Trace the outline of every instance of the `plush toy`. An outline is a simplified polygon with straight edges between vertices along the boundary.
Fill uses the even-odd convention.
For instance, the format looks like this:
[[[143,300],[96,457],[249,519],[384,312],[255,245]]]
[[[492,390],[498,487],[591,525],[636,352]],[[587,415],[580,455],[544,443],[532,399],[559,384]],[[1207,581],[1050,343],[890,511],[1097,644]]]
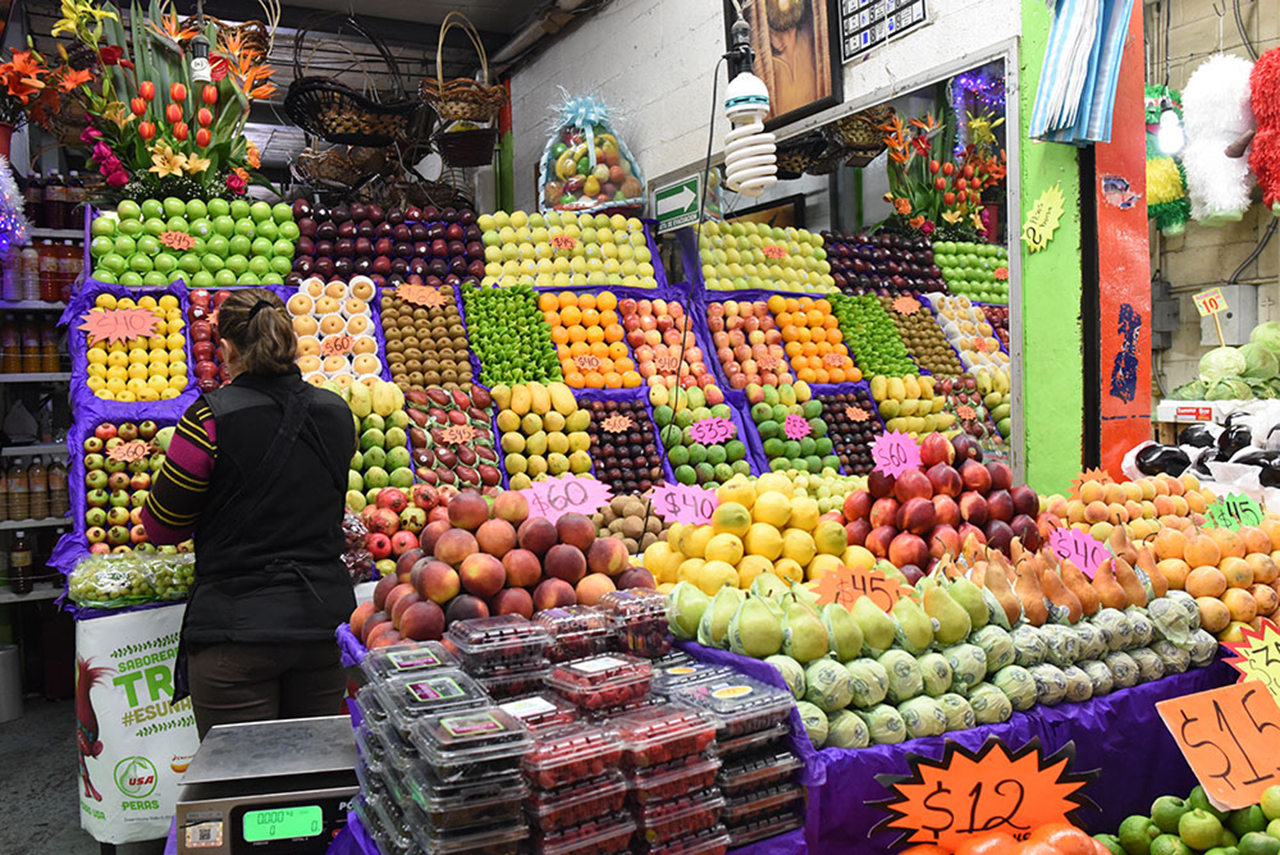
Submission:
[[[1174,112],[1182,119],[1181,98],[1179,93],[1166,87],[1148,84],[1145,88],[1146,138],[1146,183],[1148,199],[1148,215],[1165,236],[1181,235],[1185,230],[1185,225],[1190,216],[1190,204],[1186,199],[1184,167],[1176,158],[1163,153],[1158,144],[1157,136],[1160,118],[1166,97],[1172,103]]]
[[[1280,46],[1266,52],[1255,63],[1250,79],[1252,91],[1251,105],[1257,127],[1248,162],[1263,192],[1263,203],[1269,207],[1274,215],[1280,216]]]
[[[1239,220],[1249,205],[1253,179],[1245,159],[1228,155],[1227,149],[1255,127],[1250,101],[1250,74],[1253,66],[1248,60],[1225,54],[1216,54],[1208,59],[1192,74],[1183,91],[1184,125],[1187,141],[1183,156],[1192,217],[1203,224],[1216,225]]]

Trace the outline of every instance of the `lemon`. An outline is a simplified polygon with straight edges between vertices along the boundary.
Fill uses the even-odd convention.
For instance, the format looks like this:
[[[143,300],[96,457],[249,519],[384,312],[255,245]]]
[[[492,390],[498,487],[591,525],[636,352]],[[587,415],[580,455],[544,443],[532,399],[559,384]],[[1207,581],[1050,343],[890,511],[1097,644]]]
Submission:
[[[736,535],[727,533],[719,533],[712,537],[706,544],[704,555],[708,562],[719,561],[735,565],[742,559],[744,552],[743,543]]]
[[[166,309],[175,309],[179,308],[179,302],[176,296],[169,294],[159,297],[158,303],[159,307]]]
[[[107,354],[106,364],[113,367],[126,367],[129,363],[128,353],[121,351],[113,351]]]
[[[166,377],[158,375],[154,375],[147,379],[147,386],[154,390],[158,394],[164,391],[168,386],[168,381]]]
[[[169,381],[169,388],[180,392],[186,388],[187,382],[186,376],[172,377]]]
[[[181,390],[169,387],[160,393],[161,400],[171,400],[178,397]]]
[[[783,473],[771,472],[758,477],[756,484],[757,495],[767,491],[779,491],[789,499],[793,494],[793,485],[791,479]]]
[[[707,562],[703,559],[699,558],[688,558],[681,562],[676,573],[677,582],[686,581],[693,582],[695,573]]]
[[[773,571],[777,576],[785,581],[791,581],[800,582],[804,581],[804,570],[802,566],[794,560],[787,558],[783,558],[774,562],[774,567]]]
[[[127,359],[130,364],[143,363],[147,363],[149,359],[149,352],[141,348],[134,348],[128,352]]]
[[[128,378],[128,369],[123,366],[113,366],[108,368],[105,374],[106,380],[117,379],[125,382]]]
[[[818,523],[813,535],[816,547],[819,552],[827,555],[838,556],[842,554],[848,545],[848,537],[844,526],[833,520],[825,520]]]
[[[117,298],[113,295],[108,293],[104,293],[97,296],[94,305],[99,308],[106,309],[113,309],[117,307]]]
[[[712,526],[717,534],[726,533],[740,537],[745,535],[752,522],[751,514],[744,505],[735,502],[721,503],[712,514]]]
[[[735,477],[716,489],[716,497],[721,505],[728,503],[737,503],[749,509],[754,504],[756,493],[755,486],[744,478]]]
[[[783,547],[783,539],[777,527],[767,523],[758,522],[751,525],[744,539],[744,545],[746,552],[750,555],[761,557],[771,562],[781,555]]]
[[[727,586],[737,589],[739,585],[739,579],[738,572],[734,566],[726,562],[713,560],[705,563],[692,574],[692,580],[696,586],[709,596],[713,596],[720,588]]]
[[[816,580],[827,572],[835,569],[840,566],[840,562],[839,558],[831,554],[816,554],[809,564],[806,571],[806,578],[811,581]]]
[[[807,532],[811,532],[816,528],[820,514],[819,506],[816,499],[805,497],[795,497],[792,501],[789,525],[792,527],[802,529]]]
[[[141,297],[138,301],[138,308],[150,310],[156,308],[158,304],[156,300],[153,296],[148,295]]]
[[[659,582],[675,582],[678,569],[682,560],[681,554],[672,550],[668,542],[662,541],[656,541],[644,550],[643,559],[643,564]]]
[[[167,372],[161,372],[157,370],[156,374],[167,373],[169,377],[176,378],[185,378],[187,374],[187,366],[185,362],[181,361],[171,361],[166,366]]]
[[[108,374],[108,369],[105,365],[99,364],[91,364],[87,366],[87,375],[92,378],[95,377],[105,380]]]
[[[166,343],[169,349],[182,351],[185,346],[185,338],[177,331],[170,330],[166,339]]]
[[[129,365],[127,371],[130,379],[145,379],[149,374],[148,366],[144,363],[134,363]]]
[[[167,350],[158,350],[150,351],[149,359],[149,363],[153,365],[159,364],[168,366],[169,358],[169,354]]]
[[[156,350],[167,349],[167,342],[165,336],[158,335],[154,335],[147,339],[147,347],[151,350]]]
[[[87,381],[87,385],[90,390],[96,393],[100,391],[105,390],[107,386],[107,382],[104,378],[95,376],[90,376]]]
[[[809,532],[798,528],[788,528],[783,535],[783,556],[796,562],[803,567],[809,564],[816,552],[816,546],[812,537]]]
[[[115,306],[118,309],[132,309],[137,308],[136,302],[131,298],[126,297],[124,298],[120,298],[116,301]]]
[[[774,490],[770,490],[758,494],[752,510],[752,517],[755,522],[771,525],[781,529],[787,525],[792,513],[791,502],[790,498],[782,492]]]
[[[180,337],[181,332],[185,326],[181,318],[169,320],[166,325],[166,329],[170,336],[171,337],[177,335]]]
[[[863,546],[853,545],[847,547],[844,551],[841,560],[843,565],[852,569],[861,569],[869,571],[875,566],[876,560],[875,556]]]
[[[108,361],[108,354],[103,350],[95,348],[89,350],[87,354],[88,362],[93,365],[105,365]]]
[[[737,565],[737,569],[740,587],[748,589],[759,574],[765,572],[773,572],[774,566],[772,561],[760,555],[745,555]]]
[[[705,558],[705,548],[715,534],[714,528],[709,525],[702,525],[692,529],[687,529],[682,538],[680,551],[688,557]]]

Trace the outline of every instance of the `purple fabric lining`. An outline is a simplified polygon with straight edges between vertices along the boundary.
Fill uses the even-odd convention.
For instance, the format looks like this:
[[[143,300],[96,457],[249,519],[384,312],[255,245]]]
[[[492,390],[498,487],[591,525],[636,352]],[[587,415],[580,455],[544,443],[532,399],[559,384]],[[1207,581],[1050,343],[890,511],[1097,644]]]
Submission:
[[[649,422],[649,427],[655,443],[661,450],[661,442],[659,433],[653,418],[653,409],[648,399],[648,387],[643,386],[638,388],[613,390],[599,389],[591,389],[575,390],[575,399],[580,403],[594,401],[634,401],[638,400],[643,403]],[[662,451],[664,474],[667,480],[674,483],[674,474],[666,455]]]

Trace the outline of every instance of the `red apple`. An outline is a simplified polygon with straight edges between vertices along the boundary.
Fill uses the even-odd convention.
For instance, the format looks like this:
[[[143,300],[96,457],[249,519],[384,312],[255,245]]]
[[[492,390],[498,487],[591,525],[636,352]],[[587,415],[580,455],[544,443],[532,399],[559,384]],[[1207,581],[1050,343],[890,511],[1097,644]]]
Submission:
[[[932,467],[938,464],[950,464],[955,458],[955,450],[950,441],[942,433],[934,432],[927,435],[921,443],[920,448],[921,461],[925,467]]]
[[[866,519],[869,515],[874,500],[869,490],[855,490],[847,496],[843,506],[843,513],[846,520]]]

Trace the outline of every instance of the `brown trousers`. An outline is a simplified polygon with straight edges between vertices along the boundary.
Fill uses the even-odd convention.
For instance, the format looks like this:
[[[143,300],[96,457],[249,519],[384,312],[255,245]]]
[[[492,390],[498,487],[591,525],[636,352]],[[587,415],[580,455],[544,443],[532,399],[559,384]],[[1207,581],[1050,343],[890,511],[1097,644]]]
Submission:
[[[188,659],[189,686],[198,733],[201,740],[214,725],[341,714],[346,681],[336,640],[310,642],[256,643],[223,643],[193,646]]]

